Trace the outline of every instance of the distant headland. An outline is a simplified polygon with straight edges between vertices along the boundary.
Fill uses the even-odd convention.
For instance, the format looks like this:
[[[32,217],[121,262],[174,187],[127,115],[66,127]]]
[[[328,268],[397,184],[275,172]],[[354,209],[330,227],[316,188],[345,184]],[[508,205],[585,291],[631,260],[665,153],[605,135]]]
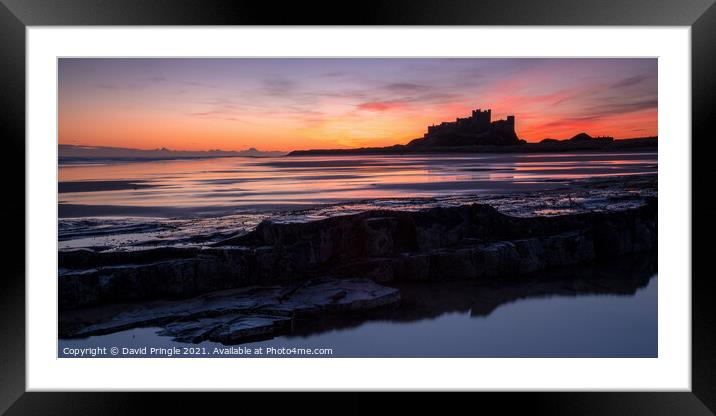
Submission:
[[[641,148],[657,148],[658,142],[657,137],[645,137],[616,140],[610,136],[593,137],[583,132],[564,140],[547,138],[537,143],[529,143],[517,136],[515,129],[515,116],[511,115],[502,120],[491,121],[491,109],[483,110],[475,109],[470,116],[452,121],[429,126],[423,137],[414,139],[405,145],[348,149],[320,149],[291,151],[288,156],[301,156],[347,154],[391,154],[414,153],[505,153],[573,151],[588,150],[610,151]]]
[[[213,150],[201,151],[175,150],[165,148],[153,149],[149,150],[145,149],[140,149],[102,146],[91,146],[60,144],[58,146],[58,159],[61,161],[79,161],[87,159],[98,160],[153,160],[176,159],[229,157],[243,156],[241,157],[273,157],[285,155],[285,152],[267,151],[262,151],[252,148],[240,151],[226,151],[217,149]]]

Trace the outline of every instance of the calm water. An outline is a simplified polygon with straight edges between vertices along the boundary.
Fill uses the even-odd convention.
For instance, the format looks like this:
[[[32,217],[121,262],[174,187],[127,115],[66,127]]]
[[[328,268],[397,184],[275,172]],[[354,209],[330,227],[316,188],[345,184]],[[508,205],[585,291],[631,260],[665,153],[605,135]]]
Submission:
[[[246,347],[303,348],[331,348],[333,357],[658,357],[657,282],[656,275],[635,278],[631,276],[615,276],[612,270],[610,278],[589,282],[595,275],[586,280],[559,280],[546,283],[529,282],[521,287],[491,290],[473,289],[460,283],[419,288],[417,293],[406,292],[408,302],[398,310],[371,318],[352,319],[344,317],[335,322],[326,321],[297,330],[306,334],[276,337],[270,340],[240,345]],[[59,341],[59,354],[62,358],[65,348],[110,347],[205,347],[210,357],[214,347],[227,348],[223,345],[209,342],[190,344],[173,342],[170,338],[157,335],[158,328],[140,328],[108,335]],[[261,355],[275,357],[287,357],[292,355]]]
[[[59,171],[60,217],[115,216],[183,216],[189,214],[221,214],[237,209],[252,211],[293,208],[323,204],[381,198],[407,198],[473,194],[484,192],[510,192],[568,187],[574,179],[628,175],[656,174],[657,168],[657,152],[625,152],[618,153],[451,155],[290,157],[257,159],[240,157],[192,160],[180,160],[72,165],[61,165]]]

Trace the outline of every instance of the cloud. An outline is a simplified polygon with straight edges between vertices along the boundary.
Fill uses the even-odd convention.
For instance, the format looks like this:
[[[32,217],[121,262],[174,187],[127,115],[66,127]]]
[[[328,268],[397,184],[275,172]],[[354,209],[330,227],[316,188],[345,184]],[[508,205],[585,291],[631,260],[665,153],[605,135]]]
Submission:
[[[288,79],[279,77],[274,77],[263,80],[263,91],[266,95],[273,96],[283,96],[293,91],[296,87],[296,83]]]
[[[631,86],[636,85],[649,78],[649,75],[639,75],[635,76],[629,77],[616,82],[611,85],[611,88],[623,88]]]
[[[193,117],[219,119],[233,121],[242,121],[237,116],[237,105],[232,99],[221,97],[204,100],[200,100],[199,103],[203,106],[208,106],[210,109],[199,111],[189,112],[188,115]]]
[[[96,85],[96,88],[106,90],[115,90],[119,89],[119,87],[113,84],[105,83],[100,83]]]
[[[374,111],[385,111],[398,109],[402,108],[406,105],[402,102],[390,101],[372,101],[359,104],[357,107],[359,110]]]
[[[342,77],[350,74],[347,73],[342,71],[331,71],[322,74],[323,77],[332,78]]]
[[[146,78],[145,79],[145,80],[153,83],[160,83],[166,81],[166,79],[165,77],[157,76],[151,76]]]
[[[583,111],[590,116],[604,116],[629,113],[650,109],[656,109],[658,106],[658,99],[654,98],[643,98],[637,100],[617,102],[608,102],[590,107]]]
[[[407,94],[422,93],[428,91],[432,89],[432,87],[428,85],[414,83],[402,82],[396,82],[387,84],[382,88],[390,92],[402,94]]]

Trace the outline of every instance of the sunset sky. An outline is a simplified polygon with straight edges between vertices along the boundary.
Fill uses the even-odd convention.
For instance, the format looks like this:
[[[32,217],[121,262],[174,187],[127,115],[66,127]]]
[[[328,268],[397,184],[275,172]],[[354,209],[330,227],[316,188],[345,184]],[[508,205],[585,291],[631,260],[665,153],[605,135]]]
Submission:
[[[59,60],[59,144],[126,147],[149,149],[165,147],[177,150],[241,150],[251,147],[266,150],[357,147],[402,144],[423,135],[428,125],[467,116],[473,108],[492,109],[494,119],[515,114],[518,137],[532,142],[547,138],[568,138],[579,132],[623,138],[657,135],[657,59],[492,59],[478,58],[444,59],[370,59],[358,58],[336,59],[106,59],[64,58]]]

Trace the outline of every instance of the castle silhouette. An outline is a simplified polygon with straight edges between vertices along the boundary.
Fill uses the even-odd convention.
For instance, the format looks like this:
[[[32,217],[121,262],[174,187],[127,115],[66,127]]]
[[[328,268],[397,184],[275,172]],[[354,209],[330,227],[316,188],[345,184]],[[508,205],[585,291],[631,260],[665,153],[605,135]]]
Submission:
[[[491,109],[483,110],[477,109],[472,111],[471,117],[458,118],[454,121],[429,126],[427,131],[422,138],[411,141],[407,146],[418,147],[472,146],[477,145],[512,145],[524,143],[517,135],[515,131],[515,117],[511,115],[502,120],[491,121]]]

